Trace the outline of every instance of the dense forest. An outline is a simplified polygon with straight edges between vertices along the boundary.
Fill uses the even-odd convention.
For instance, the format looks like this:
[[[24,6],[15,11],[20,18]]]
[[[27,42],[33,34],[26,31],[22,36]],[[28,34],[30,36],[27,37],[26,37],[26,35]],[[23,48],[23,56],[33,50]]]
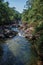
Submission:
[[[26,8],[24,10],[22,14],[22,20],[24,23],[28,23],[29,27],[33,27],[34,29],[33,34],[33,38],[30,40],[33,45],[34,49],[32,50],[36,51],[37,55],[35,59],[34,57],[34,62],[32,58],[32,60],[33,64],[30,65],[37,65],[38,62],[38,65],[40,64],[41,65],[41,60],[43,63],[43,0],[27,0],[26,4]],[[35,60],[37,58],[36,62],[35,64]],[[43,65],[43,64],[42,63],[42,65]]]
[[[17,21],[20,20],[21,16],[20,17],[21,14],[17,11],[16,11],[15,7],[11,7],[13,8],[9,7],[9,3],[8,2],[4,2],[4,0],[0,0],[0,25],[9,24],[17,22],[18,23]]]

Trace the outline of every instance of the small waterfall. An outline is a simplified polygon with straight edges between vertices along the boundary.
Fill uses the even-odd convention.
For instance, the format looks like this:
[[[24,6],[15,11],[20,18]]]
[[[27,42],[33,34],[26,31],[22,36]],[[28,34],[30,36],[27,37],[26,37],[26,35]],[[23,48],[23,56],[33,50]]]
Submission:
[[[22,37],[26,37],[22,34],[24,33],[20,33],[19,31],[18,35]]]

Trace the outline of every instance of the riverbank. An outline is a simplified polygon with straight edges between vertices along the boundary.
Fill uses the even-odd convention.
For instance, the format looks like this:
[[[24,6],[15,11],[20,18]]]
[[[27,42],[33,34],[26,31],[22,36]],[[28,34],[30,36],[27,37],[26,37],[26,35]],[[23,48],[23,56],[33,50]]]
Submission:
[[[25,33],[23,34],[25,38],[31,39],[33,35],[34,29],[35,28],[31,26],[29,27],[28,23],[24,23],[26,24],[22,24],[19,28],[21,30]]]
[[[34,28],[36,27],[31,24],[31,26],[28,25],[28,23],[24,23],[26,24],[22,24],[19,29],[23,31],[24,33],[24,37],[28,39],[32,45],[31,47],[33,52],[33,57],[31,58],[35,57],[34,58],[33,65],[35,65],[35,64],[38,65],[42,65],[43,61],[43,52],[42,47],[43,49],[43,43],[42,45],[43,41],[43,30],[38,30],[40,31],[35,32],[36,29]],[[35,61],[37,63],[34,64],[34,63]],[[34,55],[35,55],[36,56],[34,56]]]
[[[14,25],[3,25],[5,26],[0,26],[0,39],[11,38],[15,36],[16,36],[16,35],[18,32],[14,30],[12,30],[13,26],[15,28],[17,27]]]

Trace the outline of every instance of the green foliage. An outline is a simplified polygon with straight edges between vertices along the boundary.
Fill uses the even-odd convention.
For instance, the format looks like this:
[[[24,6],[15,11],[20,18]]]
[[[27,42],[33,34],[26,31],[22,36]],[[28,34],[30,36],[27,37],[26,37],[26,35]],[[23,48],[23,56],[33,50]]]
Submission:
[[[40,32],[38,31],[43,30],[43,22],[40,23],[42,24],[39,24],[36,28],[36,32]]]
[[[36,50],[37,53],[37,56],[38,56],[37,59],[40,57],[41,60],[43,60],[42,58],[43,58],[43,0],[30,0],[30,3],[29,0],[27,0],[26,6],[27,8],[23,11],[23,13],[22,13],[22,20],[25,22],[25,21],[29,23],[29,25],[31,24],[32,25],[34,26],[35,29],[35,31],[33,35],[35,35],[36,36],[36,40],[35,41],[33,40],[32,41],[34,41],[34,42],[32,42],[33,43],[33,45],[36,45],[34,47],[35,47],[34,50],[31,50],[35,52],[34,50]],[[33,64],[30,65],[35,65],[34,63],[36,63],[34,61],[36,57],[36,56],[34,56],[34,53],[32,57],[32,59],[31,59],[33,63]],[[33,57],[35,57],[33,58]],[[37,62],[37,60],[36,61]],[[37,36],[38,36],[38,37]],[[36,64],[37,65],[37,64]]]
[[[11,8],[9,7],[9,3],[7,2],[2,1],[4,0],[0,0],[1,1],[0,4],[0,25],[9,24],[19,20],[21,17],[19,16],[21,16],[19,12],[15,10],[15,7]]]
[[[22,17],[23,18],[23,21],[27,21],[31,23],[31,22],[36,22],[39,21],[39,22],[43,20],[43,4],[42,3],[43,1],[40,1],[40,0],[30,0],[31,4],[29,5],[29,3],[28,2],[30,1],[28,0],[28,2],[27,2],[28,4],[26,4],[27,7],[26,10],[24,10],[24,12],[23,12],[23,17]],[[28,19],[26,20],[26,18]],[[30,9],[29,6],[30,6]],[[26,12],[25,12],[26,11]],[[24,20],[25,19],[25,20]]]

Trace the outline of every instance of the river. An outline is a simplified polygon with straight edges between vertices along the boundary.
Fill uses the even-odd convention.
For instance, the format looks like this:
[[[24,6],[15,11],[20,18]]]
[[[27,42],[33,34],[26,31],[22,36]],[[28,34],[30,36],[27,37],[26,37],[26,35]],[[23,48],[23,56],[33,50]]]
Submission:
[[[1,42],[0,46],[1,44],[3,49],[3,54],[1,58],[0,59],[0,65],[29,65],[30,61],[31,53],[31,45],[26,38],[21,35],[20,36],[20,32],[19,34],[11,39],[9,39],[5,41],[4,40],[4,44],[1,40],[0,44]]]

